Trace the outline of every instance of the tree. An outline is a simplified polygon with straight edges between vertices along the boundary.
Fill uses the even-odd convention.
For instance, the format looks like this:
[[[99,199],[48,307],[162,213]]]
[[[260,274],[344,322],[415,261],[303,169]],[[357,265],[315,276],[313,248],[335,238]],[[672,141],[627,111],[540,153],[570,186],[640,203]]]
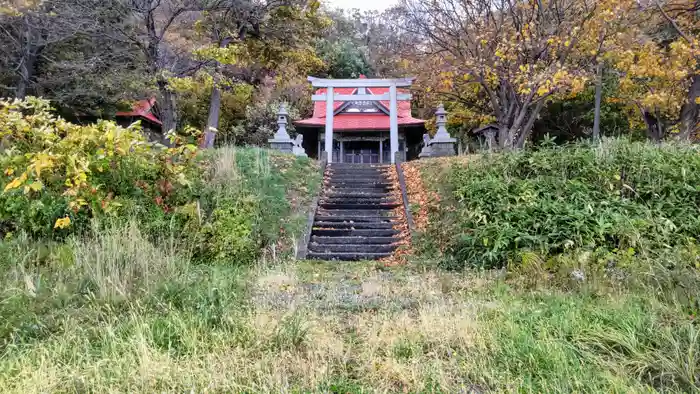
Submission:
[[[94,72],[97,65],[102,65],[106,59],[116,57],[104,50],[110,45],[92,45],[106,43],[97,39],[104,18],[119,18],[97,0],[47,0],[39,2],[24,1],[14,2],[15,6],[0,12],[0,47],[5,55],[1,61],[4,69],[11,71],[4,76],[3,90],[18,98],[23,98],[29,93],[41,93],[41,86],[38,82],[40,69],[49,70],[60,70],[64,73],[86,75],[80,71]]]
[[[602,1],[590,26],[610,30],[610,26],[616,26],[615,33],[607,35],[601,43],[603,55],[611,64],[620,76],[620,85],[615,98],[628,104],[631,122],[644,124],[648,139],[659,141],[671,133],[685,140],[696,132],[698,121],[698,106],[697,99],[700,94],[700,82],[698,78],[700,47],[698,39],[700,2],[681,0],[639,2],[635,0],[611,1]]]
[[[213,59],[213,66],[211,71],[212,77],[211,96],[209,102],[208,118],[204,132],[204,138],[201,145],[207,148],[212,148],[219,128],[221,101],[221,90],[226,83],[225,78],[221,73],[223,64],[234,65],[241,62],[241,44],[248,35],[258,35],[260,31],[260,25],[267,11],[266,6],[250,1],[241,1],[211,13],[207,13],[203,21],[198,26],[205,36],[210,36],[212,42],[209,46],[197,51],[199,57]]]
[[[316,51],[325,64],[325,69],[320,75],[335,78],[356,78],[362,75],[375,75],[368,61],[368,48],[362,36],[363,27],[359,11],[353,12],[347,12],[341,9],[322,11],[329,21],[315,45]]]
[[[120,101],[131,97],[133,93],[144,85],[146,74],[140,66],[139,52],[136,47],[113,40],[103,34],[105,25],[124,21],[127,16],[113,9],[109,3],[95,0],[46,0],[41,2],[29,1],[14,1],[14,7],[0,9],[0,50],[5,56],[0,57],[0,94],[21,98],[27,95],[41,96],[51,100],[53,107],[69,119],[81,120],[113,115]]]
[[[196,129],[205,130],[208,123],[214,85],[214,77],[206,70],[201,70],[192,77],[182,78],[174,78],[170,80],[170,85],[177,95],[178,99],[178,117],[182,124],[191,126]],[[252,102],[254,86],[244,82],[237,82],[219,81],[221,111],[216,136],[217,142],[239,141],[238,135],[233,135],[233,128],[245,120],[246,108]]]
[[[618,89],[619,79],[615,72],[611,72],[608,65],[608,71],[603,73],[601,85],[596,81],[574,97],[554,100],[545,107],[533,128],[531,139],[535,142],[550,138],[559,143],[571,142],[587,138],[595,139],[605,136],[616,136],[629,135],[631,131],[627,113],[623,104],[612,99]],[[593,131],[597,116],[600,133],[597,137]],[[601,98],[599,111],[596,111],[596,96]]]
[[[668,23],[678,37],[676,39],[685,43],[684,47],[694,59],[688,62],[688,88],[685,101],[681,107],[679,118],[680,122],[680,128],[678,136],[681,139],[687,139],[696,133],[700,132],[698,128],[700,113],[700,1],[668,1],[663,4],[658,0],[654,0],[654,4],[659,12]]]
[[[413,33],[403,28],[406,23],[402,9],[395,7],[382,12],[370,11],[364,13],[359,16],[359,32],[362,37],[363,43],[367,48],[369,64],[375,76],[388,77],[404,77],[406,70],[404,61],[407,54],[415,51],[415,46],[419,41]]]
[[[498,141],[500,149],[520,148],[524,145],[541,110],[550,98],[574,95],[584,88],[589,72],[573,67],[570,61],[571,53],[576,44],[586,33],[580,28],[593,15],[594,1],[563,0],[516,2],[504,0],[439,0],[428,2],[404,0],[405,29],[422,38],[415,45],[426,55],[441,59],[441,66],[436,70],[442,83],[436,87],[441,91],[458,96],[463,102],[472,102],[484,97],[499,128]],[[455,86],[461,87],[456,91],[452,90]]]
[[[213,147],[219,125],[221,93],[221,87],[240,78],[240,69],[254,65],[262,68],[265,75],[275,74],[284,70],[285,78],[289,81],[299,74],[319,68],[322,64],[316,55],[312,45],[320,26],[324,23],[317,13],[319,5],[318,1],[294,0],[282,0],[260,3],[253,1],[239,1],[215,12],[209,13],[204,23],[200,25],[212,38],[212,43],[197,51],[199,57],[213,60],[214,66],[211,71],[214,79],[208,119],[202,146],[208,148]]]
[[[197,38],[193,35],[195,22],[206,12],[215,12],[230,8],[236,0],[120,0],[111,4],[116,11],[130,17],[107,26],[104,33],[114,40],[132,44],[139,48],[148,74],[152,78],[159,95],[158,100],[161,120],[165,131],[175,130],[178,124],[175,94],[169,83],[169,78],[191,76],[210,61],[197,59],[192,56],[192,50]]]
[[[365,48],[357,45],[349,38],[344,37],[335,42],[331,42],[324,40],[320,42],[317,46],[319,54],[327,66],[327,75],[332,78],[357,78],[361,75],[366,75],[372,73],[367,58]]]

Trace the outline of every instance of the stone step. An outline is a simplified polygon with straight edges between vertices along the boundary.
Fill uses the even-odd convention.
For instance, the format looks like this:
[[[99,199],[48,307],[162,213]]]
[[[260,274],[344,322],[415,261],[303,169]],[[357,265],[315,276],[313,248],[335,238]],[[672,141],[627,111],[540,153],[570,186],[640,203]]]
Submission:
[[[332,261],[349,261],[372,260],[377,260],[391,256],[391,253],[339,253],[341,252],[333,253],[322,253],[310,252],[307,256],[308,259]]]
[[[382,198],[388,196],[389,194],[385,192],[361,192],[349,191],[351,190],[340,192],[330,188],[330,192],[324,192],[323,195],[324,197],[333,198]]]
[[[371,175],[349,176],[344,176],[346,175],[340,176],[337,175],[333,176],[325,176],[326,181],[334,181],[338,182],[347,181],[351,182],[355,181],[374,182],[389,182],[389,177],[382,175]]]
[[[366,185],[358,184],[325,184],[323,190],[326,192],[350,192],[373,193],[385,193],[394,190],[394,185],[382,184],[379,185],[375,184]]]
[[[360,223],[356,222],[352,223],[344,222],[335,222],[317,221],[313,223],[313,228],[340,229],[393,229],[393,223],[376,223],[378,222],[370,223]]]
[[[396,187],[395,182],[390,179],[392,165],[386,164],[378,165],[333,163],[326,168],[322,193],[314,221],[307,255],[308,259],[338,260],[354,260],[377,259],[390,256],[397,247],[401,232],[393,227],[401,217],[394,214],[393,209],[401,206],[401,202],[397,201],[392,192]]]
[[[320,201],[320,203],[345,204],[388,204],[397,203],[396,199],[392,196],[384,196],[386,197],[357,198],[335,197],[323,197]]]
[[[386,193],[393,190],[393,187],[376,187],[372,188],[362,187],[326,187],[324,193],[346,193],[350,192],[371,193]]]
[[[328,203],[320,202],[319,205],[323,208],[329,210],[339,209],[348,210],[391,210],[400,206],[400,204],[396,202],[392,203]]]
[[[368,209],[364,210],[350,209],[335,209],[331,210],[325,209],[322,206],[316,213],[317,216],[355,217],[378,217],[376,216],[390,217],[394,216],[392,210],[376,209]]]
[[[373,187],[378,185],[385,186],[393,186],[393,183],[386,179],[365,179],[361,178],[345,179],[331,179],[326,179],[325,184],[328,185],[336,185],[340,184],[355,185],[367,185]]]
[[[363,192],[370,191],[374,193],[384,193],[395,190],[395,188],[393,184],[383,182],[379,183],[362,183],[334,182],[330,182],[323,185],[323,190],[326,192],[344,192],[361,191]]]
[[[316,221],[325,222],[345,222],[368,223],[391,223],[395,219],[399,219],[399,216],[356,216],[336,215],[328,214],[326,215],[317,215],[315,218]]]
[[[349,236],[314,236],[311,237],[311,243],[324,244],[349,244],[353,245],[362,244],[382,244],[386,245],[398,242],[401,238],[393,237],[385,237]]]
[[[315,227],[312,231],[312,235],[320,236],[341,237],[355,236],[374,237],[390,237],[399,234],[399,231],[391,229],[316,229]]]
[[[366,172],[362,173],[354,172],[343,173],[333,172],[329,172],[324,176],[331,178],[388,178],[390,174],[382,172]]]
[[[390,172],[381,170],[379,171],[372,170],[366,171],[347,171],[331,170],[325,172],[326,176],[389,176]]]
[[[379,168],[387,168],[391,167],[391,164],[372,164],[350,163],[332,163],[327,166],[332,169],[336,169],[341,168],[346,169],[356,169]]]
[[[383,177],[378,177],[374,178],[326,178],[326,184],[343,183],[350,183],[354,185],[359,184],[365,184],[386,183],[390,183],[389,180]]]
[[[309,244],[309,251],[319,253],[330,253],[334,252],[351,253],[389,253],[394,251],[397,247],[396,245],[392,244],[319,244],[313,242]]]
[[[331,181],[324,184],[322,188],[326,191],[336,191],[340,190],[345,191],[353,190],[356,191],[358,190],[367,191],[371,190],[375,192],[385,192],[394,190],[395,186],[393,184],[385,182],[375,183],[351,182],[335,182]]]
[[[332,167],[324,172],[329,173],[346,173],[350,174],[361,173],[385,173],[390,171],[390,168],[386,167],[377,167],[355,168]]]

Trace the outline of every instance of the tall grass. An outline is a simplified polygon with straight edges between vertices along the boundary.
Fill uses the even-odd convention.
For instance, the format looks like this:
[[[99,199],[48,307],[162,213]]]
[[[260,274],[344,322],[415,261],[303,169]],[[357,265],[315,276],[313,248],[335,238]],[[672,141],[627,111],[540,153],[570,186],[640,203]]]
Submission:
[[[236,315],[245,311],[241,301],[242,275],[236,268],[192,265],[187,251],[167,242],[156,245],[141,233],[133,222],[124,226],[115,227],[107,226],[97,236],[71,240],[69,244],[46,246],[52,266],[36,265],[20,257],[2,276],[0,298],[0,392],[108,391],[112,390],[157,388],[161,373],[169,361],[185,355],[196,357],[212,349],[220,340],[224,348],[240,340],[235,334],[239,328]],[[16,248],[30,251],[33,246],[18,238]],[[231,336],[231,343],[224,339]]]
[[[186,255],[157,247],[135,229],[127,227],[108,228],[100,237],[75,240],[69,246],[48,246],[52,266],[21,265],[21,255],[0,282],[0,392],[181,392],[185,391],[282,392],[596,392],[691,392],[700,390],[698,354],[700,350],[697,326],[679,294],[692,294],[700,282],[696,271],[670,272],[647,261],[647,270],[630,271],[625,279],[588,271],[586,282],[570,284],[566,275],[539,277],[530,272],[449,272],[425,269],[426,264],[388,269],[372,263],[324,264],[289,262],[267,262],[246,270],[221,264],[191,264]],[[676,289],[679,277],[688,288],[681,292]],[[14,245],[29,253],[30,245]],[[650,281],[647,272],[660,273]]]
[[[71,245],[74,252],[74,263],[60,272],[66,275],[82,277],[82,286],[90,288],[95,296],[103,299],[132,298],[134,292],[149,292],[154,290],[154,286],[165,278],[169,278],[186,270],[189,259],[188,250],[175,243],[174,239],[166,239],[159,242],[158,246],[146,241],[135,221],[130,221],[123,227],[109,227],[97,233],[89,240],[72,241]]]
[[[159,240],[139,229],[136,219],[104,224],[97,234],[60,243],[32,240],[20,234],[0,244],[0,393],[87,392],[376,392],[455,393],[459,392],[592,393],[700,392],[700,344],[697,324],[699,275],[694,265],[698,252],[680,246],[655,255],[636,253],[603,268],[580,263],[578,254],[566,256],[585,279],[573,279],[568,269],[553,269],[549,260],[536,254],[525,264],[512,265],[508,271],[443,271],[423,259],[407,266],[387,268],[378,263],[316,263],[269,259],[270,253],[249,266],[209,261],[193,261],[191,251],[164,233]],[[274,183],[269,177],[294,171],[294,163],[264,165],[264,156],[241,157],[237,152],[219,158],[220,182],[246,188],[252,173],[261,175],[253,184]],[[303,193],[302,182],[294,190]]]
[[[278,373],[276,352],[292,352],[308,346],[306,326],[301,318],[291,315],[276,324],[262,325],[246,297],[247,267],[276,245],[290,245],[310,200],[320,184],[320,173],[312,161],[270,153],[264,150],[224,148],[215,151],[209,161],[212,170],[204,183],[190,191],[198,203],[180,207],[171,217],[142,215],[134,218],[121,217],[95,225],[90,233],[60,241],[33,239],[19,232],[0,242],[0,392],[42,392],[185,391],[221,387],[236,391],[269,391],[271,387],[282,387],[283,374]],[[224,254],[213,256],[209,253],[224,250]],[[290,358],[288,366],[299,365]]]
[[[316,194],[320,185],[320,174],[316,164],[308,159],[274,153],[263,149],[227,147],[217,150],[212,158],[212,171],[211,180],[201,192],[200,203],[197,207],[199,215],[205,218],[195,242],[199,247],[194,251],[198,259],[206,261],[219,261],[225,263],[250,264],[263,254],[290,253],[304,225],[305,214],[312,196]]]

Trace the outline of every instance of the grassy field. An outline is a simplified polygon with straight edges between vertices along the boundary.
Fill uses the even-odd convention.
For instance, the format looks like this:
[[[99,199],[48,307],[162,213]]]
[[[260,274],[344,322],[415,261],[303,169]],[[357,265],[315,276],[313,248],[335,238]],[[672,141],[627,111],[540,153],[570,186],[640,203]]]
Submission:
[[[345,263],[297,262],[289,258],[311,197],[318,191],[320,175],[315,163],[249,149],[217,151],[211,179],[202,193],[203,210],[212,212],[199,238],[149,231],[142,217],[101,224],[100,230],[56,241],[31,239],[20,233],[0,242],[0,393],[91,392],[168,392],[501,393],[700,392],[699,252],[692,240],[662,249],[642,248],[605,252],[578,247],[558,256],[546,256],[546,250],[518,249],[518,258],[505,261],[505,268],[485,270],[445,263],[439,240],[452,240],[463,229],[455,218],[467,218],[472,209],[450,194],[425,187],[410,195],[423,237],[416,237],[416,247],[432,237],[430,253],[408,257],[405,265],[390,267],[374,262]],[[447,186],[475,185],[487,193],[501,181],[482,185],[464,170],[472,159],[427,161],[429,179]],[[413,189],[421,170],[407,171]],[[693,199],[678,197],[689,212]],[[508,175],[508,185],[528,178]],[[553,177],[532,178],[541,185]]]
[[[649,282],[641,271],[638,277],[599,276],[579,281],[566,278],[527,276],[502,271],[453,273],[434,269],[422,262],[387,269],[376,263],[261,262],[249,269],[189,264],[185,256],[155,250],[134,227],[110,230],[97,239],[73,245],[81,257],[71,269],[59,271],[19,266],[9,268],[3,277],[0,310],[0,392],[279,392],[571,392],[690,392],[698,390],[699,328],[663,284]]]

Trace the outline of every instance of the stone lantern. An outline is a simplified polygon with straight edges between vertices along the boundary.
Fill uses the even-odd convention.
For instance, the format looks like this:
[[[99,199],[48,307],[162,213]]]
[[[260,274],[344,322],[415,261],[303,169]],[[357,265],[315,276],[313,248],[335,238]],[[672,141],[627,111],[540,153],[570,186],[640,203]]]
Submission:
[[[441,103],[436,112],[436,118],[437,131],[434,137],[429,141],[429,151],[431,157],[454,156],[455,154],[455,149],[456,139],[451,137],[446,129],[447,119],[447,113]]]
[[[268,140],[272,149],[276,149],[286,153],[293,153],[294,141],[290,137],[287,131],[288,117],[288,113],[285,107],[284,103],[282,103],[279,108],[277,121],[278,127],[278,131],[274,134],[273,138]]]

